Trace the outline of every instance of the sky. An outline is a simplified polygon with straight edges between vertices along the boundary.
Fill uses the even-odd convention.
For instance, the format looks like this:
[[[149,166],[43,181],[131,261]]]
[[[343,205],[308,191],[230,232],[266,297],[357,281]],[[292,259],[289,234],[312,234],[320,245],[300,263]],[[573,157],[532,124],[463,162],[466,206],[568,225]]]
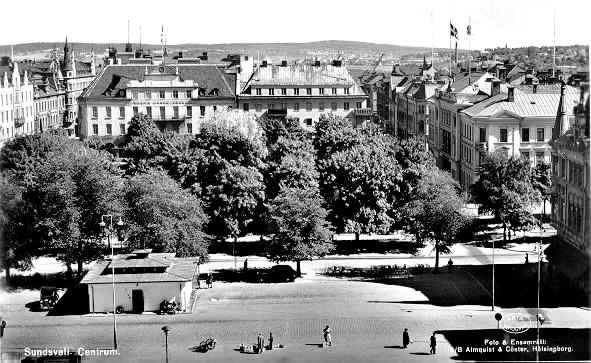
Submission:
[[[589,21],[591,6],[587,0],[425,0],[415,1],[371,0],[294,0],[290,1],[272,0],[217,0],[149,0],[135,1],[113,0],[90,1],[56,0],[26,0],[26,12],[21,1],[4,1],[1,12],[15,16],[2,16],[0,23],[0,45],[34,42],[62,42],[66,36],[72,42],[123,43],[127,41],[128,19],[131,24],[131,41],[137,44],[141,25],[143,43],[160,43],[161,24],[165,27],[168,44],[193,43],[302,42],[325,40],[346,40],[414,46],[444,48],[449,46],[449,21],[458,28],[460,35],[458,47],[476,49],[508,45],[508,47],[553,45],[553,13],[556,19],[556,41],[557,45],[589,44],[591,40]],[[468,21],[472,27],[472,37],[465,36]]]

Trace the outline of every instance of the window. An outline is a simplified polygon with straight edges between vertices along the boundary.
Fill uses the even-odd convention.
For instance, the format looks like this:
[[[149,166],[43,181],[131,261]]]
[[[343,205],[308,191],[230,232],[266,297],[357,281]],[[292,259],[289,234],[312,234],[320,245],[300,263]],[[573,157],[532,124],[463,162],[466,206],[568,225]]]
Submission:
[[[275,89],[271,88],[268,90],[268,94],[270,95],[274,95],[274,90]]]
[[[543,142],[545,138],[544,135],[544,128],[537,128],[537,141],[539,142]]]
[[[256,88],[256,95],[261,95],[261,89],[260,88]]]
[[[320,102],[322,103],[319,103],[319,111],[324,111],[324,103]]]
[[[256,112],[261,112],[262,110],[262,104],[255,104],[255,108]]]
[[[175,119],[179,119],[179,107],[177,106],[173,106],[173,118]]]
[[[285,103],[281,103],[280,105],[280,109],[282,110],[286,110],[287,108],[287,104]]]
[[[191,134],[193,133],[192,130],[192,124],[188,123],[190,124],[187,124],[187,133]]]
[[[110,124],[106,124],[106,131],[107,135],[112,135],[112,125]]]
[[[126,125],[124,124],[120,124],[120,134],[122,135],[126,134]]]
[[[544,152],[536,152],[536,165],[539,165],[543,163],[544,161]]]
[[[249,105],[248,103],[244,103],[243,106],[243,110],[245,111],[249,111]]]
[[[111,108],[112,107],[108,106],[106,108],[106,118],[111,118],[112,114],[111,112]]]
[[[132,110],[133,110],[133,114],[136,115],[139,113],[139,110],[137,106],[134,106]]]
[[[178,99],[179,97],[179,95],[178,90],[173,90],[173,98]]]
[[[282,95],[286,95],[287,93],[287,92],[286,88],[281,88],[281,93]]]
[[[335,95],[337,94],[337,88],[332,88],[332,94]]]
[[[336,102],[332,102],[331,105],[331,110],[333,111],[337,111],[337,109],[338,107]]]
[[[186,98],[191,98],[192,94],[191,90],[187,90],[186,93]]]
[[[200,106],[200,115],[201,117],[205,116],[205,106]]]
[[[92,125],[93,129],[93,135],[98,135],[98,124],[94,124]]]
[[[94,119],[98,118],[98,108],[96,107],[92,107],[92,118]]]
[[[165,118],[166,113],[165,112],[165,106],[164,108],[163,106],[159,108],[160,118],[162,120],[166,119]]]
[[[148,90],[145,94],[145,98],[147,99],[151,99],[151,92],[149,91]]]
[[[300,107],[300,104],[299,103],[295,103],[294,106],[294,111],[299,111]]]
[[[165,91],[159,91],[159,98],[164,99],[165,97]]]
[[[486,142],[486,128],[480,128],[479,131],[479,142]]]
[[[294,90],[294,95],[299,95],[299,88],[294,88],[294,89],[293,92]]]
[[[324,88],[319,88],[319,93],[320,95],[324,95]]]
[[[187,106],[186,109],[186,113],[187,117],[192,117],[192,108],[191,106]]]
[[[270,110],[274,109],[274,104],[268,104],[268,105],[267,109]]]
[[[125,117],[125,107],[119,107],[119,118],[124,119]]]
[[[529,152],[521,152],[521,155],[524,160],[529,160],[530,158]]]
[[[308,111],[312,111],[312,104],[311,102],[307,102],[306,105],[306,110]]]
[[[349,106],[350,107],[348,102],[345,102],[344,105],[344,109],[345,111],[349,110]]]
[[[151,119],[152,117],[152,107],[150,106],[149,105],[146,109],[147,114]]]
[[[306,88],[306,91],[307,95],[312,95],[312,88]]]
[[[507,142],[508,138],[507,128],[501,128],[500,131],[500,142],[504,142],[503,143]]]
[[[356,102],[356,108],[361,109],[362,107],[362,103],[360,102]]]
[[[529,128],[522,128],[522,135],[521,133],[522,138],[521,142],[529,142]]]
[[[312,119],[310,118],[306,118],[304,121],[306,125],[311,126],[312,126]]]

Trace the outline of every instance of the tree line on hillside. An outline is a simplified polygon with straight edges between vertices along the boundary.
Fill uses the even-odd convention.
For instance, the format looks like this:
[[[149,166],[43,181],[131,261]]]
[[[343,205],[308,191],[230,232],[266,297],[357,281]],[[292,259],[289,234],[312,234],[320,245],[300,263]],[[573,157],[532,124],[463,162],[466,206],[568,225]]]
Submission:
[[[83,263],[93,261],[105,253],[104,234],[99,225],[103,215],[120,216],[124,224],[120,234],[130,248],[148,248],[175,253],[179,256],[206,256],[210,242],[252,233],[272,236],[265,253],[274,261],[296,261],[299,273],[301,262],[332,252],[331,233],[389,233],[403,228],[417,236],[417,243],[434,242],[437,267],[440,253],[464,236],[472,223],[460,211],[464,201],[457,184],[448,174],[437,169],[431,155],[419,141],[397,139],[374,130],[355,128],[347,120],[329,115],[321,118],[314,132],[305,131],[295,120],[254,119],[237,113],[220,114],[202,124],[196,136],[185,136],[161,131],[151,119],[141,113],[132,119],[119,154],[128,162],[123,168],[102,142],[92,139],[80,142],[56,131],[20,137],[8,142],[0,152],[0,220],[2,244],[2,263],[8,277],[11,268],[28,269],[33,258],[50,250],[59,251],[58,258],[69,267],[76,263],[81,273]],[[507,224],[516,229],[516,213],[498,212],[499,218],[513,218]],[[489,185],[481,189],[489,192]]]

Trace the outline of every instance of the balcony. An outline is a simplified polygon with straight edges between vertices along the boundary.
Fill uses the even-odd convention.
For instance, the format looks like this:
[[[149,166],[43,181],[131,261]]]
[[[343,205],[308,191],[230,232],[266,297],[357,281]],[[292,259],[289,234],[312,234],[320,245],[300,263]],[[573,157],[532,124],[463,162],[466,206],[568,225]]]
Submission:
[[[153,118],[153,121],[158,122],[184,122],[188,120],[189,121],[193,118],[191,117],[184,116],[180,117],[181,116],[177,117],[172,116],[173,117],[166,117],[162,118],[162,117]]]
[[[484,151],[488,151],[488,146],[486,142],[479,142],[475,144],[478,151],[482,152]]]
[[[14,118],[14,123],[16,128],[21,127],[25,124],[25,118],[21,116],[19,116]]]
[[[375,113],[369,108],[355,108],[353,111],[355,116],[371,116]]]

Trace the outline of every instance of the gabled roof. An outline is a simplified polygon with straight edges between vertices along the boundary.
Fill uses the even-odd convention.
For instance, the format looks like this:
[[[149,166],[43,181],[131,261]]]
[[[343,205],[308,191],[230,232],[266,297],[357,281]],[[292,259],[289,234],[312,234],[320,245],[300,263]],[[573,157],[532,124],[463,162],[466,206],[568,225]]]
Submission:
[[[125,89],[126,85],[129,80],[145,80],[146,67],[151,68],[159,68],[156,66],[152,66],[129,64],[123,65],[108,65],[104,69],[82,95],[82,97],[103,98],[115,98],[118,90]],[[165,72],[178,69],[178,74],[181,79],[195,81],[202,88],[206,88],[206,93],[215,88],[219,89],[218,97],[225,98],[235,96],[232,77],[223,73],[221,66],[214,64],[172,64],[166,66]]]

